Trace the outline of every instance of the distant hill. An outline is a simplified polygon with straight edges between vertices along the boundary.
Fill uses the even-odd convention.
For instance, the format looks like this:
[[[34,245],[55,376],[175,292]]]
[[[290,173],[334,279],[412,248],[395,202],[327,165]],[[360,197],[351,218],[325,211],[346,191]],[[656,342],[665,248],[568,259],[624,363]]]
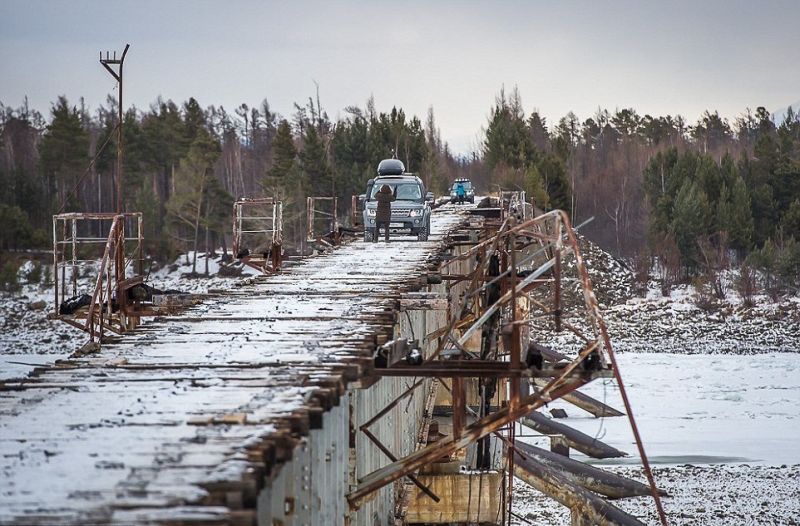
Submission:
[[[772,120],[778,125],[783,122],[787,113],[789,108],[791,107],[796,115],[800,110],[800,99],[798,101],[785,107],[776,110],[772,112]]]

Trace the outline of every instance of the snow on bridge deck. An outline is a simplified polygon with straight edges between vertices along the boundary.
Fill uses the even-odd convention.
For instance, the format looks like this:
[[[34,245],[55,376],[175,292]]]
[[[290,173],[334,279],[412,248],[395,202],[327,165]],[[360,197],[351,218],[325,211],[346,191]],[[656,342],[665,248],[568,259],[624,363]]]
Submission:
[[[136,523],[162,520],[177,521],[231,520],[237,503],[226,502],[232,495],[250,499],[265,464],[291,454],[290,431],[297,431],[338,398],[347,382],[358,378],[370,361],[377,335],[391,331],[396,301],[400,294],[418,288],[418,278],[441,248],[441,237],[460,223],[464,216],[448,205],[433,212],[430,242],[413,242],[408,237],[388,243],[351,243],[324,257],[310,258],[281,275],[256,279],[173,318],[158,319],[96,353],[37,370],[30,379],[0,384],[0,524],[49,524]]]

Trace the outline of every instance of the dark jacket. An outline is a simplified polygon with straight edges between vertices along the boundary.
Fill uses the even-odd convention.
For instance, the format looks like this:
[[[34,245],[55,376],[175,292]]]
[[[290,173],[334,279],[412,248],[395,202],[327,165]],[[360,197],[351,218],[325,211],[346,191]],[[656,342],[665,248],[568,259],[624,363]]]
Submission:
[[[396,194],[393,193],[388,185],[383,185],[375,197],[377,201],[376,222],[389,222],[391,219],[391,202],[396,201]]]

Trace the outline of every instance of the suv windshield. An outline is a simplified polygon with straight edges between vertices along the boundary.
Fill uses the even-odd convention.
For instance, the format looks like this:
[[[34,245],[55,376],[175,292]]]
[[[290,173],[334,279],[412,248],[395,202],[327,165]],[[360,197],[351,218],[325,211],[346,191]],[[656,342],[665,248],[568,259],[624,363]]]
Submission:
[[[460,183],[464,188],[467,192],[468,191],[470,190],[472,185],[470,181],[458,181],[460,182],[455,182],[452,187],[453,192],[456,189]]]
[[[375,199],[377,194],[382,186],[386,184],[394,191],[397,186],[397,194],[396,196],[397,200],[418,200],[422,199],[421,189],[418,183],[399,183],[401,184],[383,183],[377,180],[372,189],[370,199]]]

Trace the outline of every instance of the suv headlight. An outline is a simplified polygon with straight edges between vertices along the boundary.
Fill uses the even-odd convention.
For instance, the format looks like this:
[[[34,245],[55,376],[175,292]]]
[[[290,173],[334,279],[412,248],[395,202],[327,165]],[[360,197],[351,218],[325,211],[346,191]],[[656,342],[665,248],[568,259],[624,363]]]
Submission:
[[[409,214],[411,218],[412,217],[417,217],[422,215],[422,209],[411,209]]]
[[[376,216],[377,210],[376,208],[367,208],[366,211],[368,216]]]

